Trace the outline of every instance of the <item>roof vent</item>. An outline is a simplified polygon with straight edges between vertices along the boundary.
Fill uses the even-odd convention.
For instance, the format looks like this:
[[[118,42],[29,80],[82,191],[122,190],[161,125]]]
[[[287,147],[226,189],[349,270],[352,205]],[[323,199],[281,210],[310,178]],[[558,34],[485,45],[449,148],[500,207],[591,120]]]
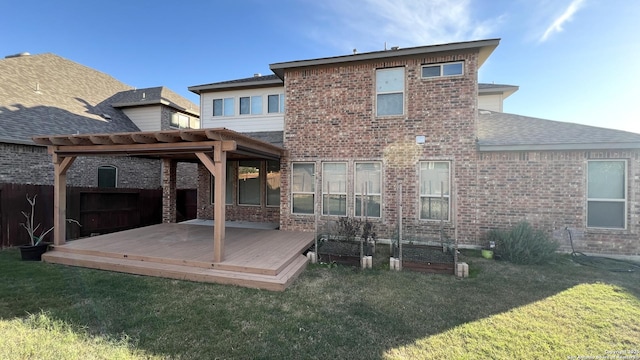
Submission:
[[[254,72],[253,77],[261,77],[262,76],[261,73],[255,73]]]
[[[108,120],[112,118],[111,117],[109,114],[104,113],[100,115],[103,117],[103,118]]]
[[[392,49],[390,50],[399,50],[399,46],[394,46],[390,48]]]
[[[14,58],[21,57],[30,56],[30,53],[28,52],[22,52],[20,53],[14,54],[5,56],[5,58]]]

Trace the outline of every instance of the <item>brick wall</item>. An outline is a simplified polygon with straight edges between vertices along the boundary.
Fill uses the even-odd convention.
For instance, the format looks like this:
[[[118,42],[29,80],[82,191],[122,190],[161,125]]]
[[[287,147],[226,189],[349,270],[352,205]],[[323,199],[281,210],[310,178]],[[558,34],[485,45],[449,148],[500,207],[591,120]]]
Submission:
[[[117,183],[119,188],[133,188],[152,189],[160,187],[160,164],[158,160],[123,157],[78,157],[67,172],[67,185],[81,187],[97,187],[98,167],[105,165],[115,166],[118,170],[118,179]],[[54,170],[51,157],[47,152],[47,147],[0,143],[0,182],[22,184],[53,185],[54,175]]]
[[[478,153],[478,198],[477,211],[480,237],[486,230],[493,228],[505,228],[524,220],[553,236],[561,242],[562,250],[571,251],[567,235],[564,231],[565,227],[572,229],[574,244],[577,251],[611,254],[632,255],[640,255],[640,151],[569,151],[519,152],[488,152]],[[627,201],[627,230],[618,230],[593,229],[586,227],[586,173],[588,159],[627,159]]]
[[[278,223],[280,216],[280,208],[276,207],[267,207],[263,200],[261,206],[227,205],[225,208],[225,213],[226,221],[241,221],[264,222],[269,222]],[[202,165],[198,163],[198,171],[197,218],[202,219],[213,219],[213,205],[211,202],[211,176],[209,171]]]
[[[195,163],[178,162],[177,165],[177,189],[197,189],[198,169],[198,165]]]
[[[315,216],[290,214],[290,163],[300,161],[315,162],[318,178],[322,161],[345,161],[349,163],[348,177],[353,178],[353,165],[355,161],[372,160],[383,161],[382,217],[375,221],[379,237],[392,237],[397,228],[397,191],[399,183],[403,184],[405,234],[427,240],[438,236],[441,222],[419,220],[418,162],[422,160],[446,160],[452,162],[452,181],[455,185],[454,193],[457,197],[455,216],[445,224],[445,230],[452,239],[455,234],[453,225],[458,224],[458,237],[472,240],[476,232],[475,225],[476,135],[477,53],[472,51],[460,54],[436,54],[430,57],[408,58],[401,60],[356,63],[333,66],[285,70],[286,105],[284,146],[289,152],[289,157],[282,162],[281,177],[281,228],[287,230],[314,231]],[[375,117],[375,69],[405,66],[405,116]],[[465,76],[430,79],[421,79],[421,65],[431,63],[439,63],[449,61],[465,61]],[[347,200],[347,209],[353,212],[353,188],[350,184]],[[426,135],[426,144],[416,145],[416,135]],[[322,189],[316,188],[316,202],[320,199]],[[321,215],[320,224],[331,218]]]

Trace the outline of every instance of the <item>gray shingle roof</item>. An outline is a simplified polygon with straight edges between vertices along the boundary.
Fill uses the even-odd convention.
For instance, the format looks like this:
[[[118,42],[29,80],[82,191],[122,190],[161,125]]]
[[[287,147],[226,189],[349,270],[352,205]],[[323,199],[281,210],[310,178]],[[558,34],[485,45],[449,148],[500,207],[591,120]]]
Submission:
[[[117,108],[141,106],[163,104],[182,111],[187,112],[193,115],[199,116],[199,108],[196,104],[163,86],[159,87],[154,87],[124,91],[117,94],[112,98],[112,106]]]
[[[187,89],[197,94],[201,94],[202,92],[213,91],[223,89],[232,89],[255,88],[278,86],[283,86],[283,82],[277,75],[260,75],[247,78],[238,79],[207,84],[191,86]]]
[[[518,150],[579,150],[602,149],[619,149],[640,148],[640,134],[624,131],[542,119],[512,114],[481,110],[478,119],[478,144],[481,151]]]
[[[113,95],[134,89],[106,74],[53,54],[42,54],[0,59],[0,140],[6,142],[31,143],[31,137],[35,135],[124,132],[139,130],[122,111],[111,106]]]

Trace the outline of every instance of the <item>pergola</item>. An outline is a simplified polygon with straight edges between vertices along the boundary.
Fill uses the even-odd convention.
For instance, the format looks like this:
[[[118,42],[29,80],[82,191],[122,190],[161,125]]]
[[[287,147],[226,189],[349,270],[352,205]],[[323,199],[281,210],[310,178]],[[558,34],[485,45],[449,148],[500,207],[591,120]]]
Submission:
[[[66,173],[78,156],[136,156],[161,159],[163,166],[163,208],[169,210],[173,216],[167,216],[163,210],[163,222],[175,222],[176,188],[176,165],[177,161],[202,163],[215,178],[214,209],[213,262],[222,262],[224,257],[225,225],[225,211],[226,165],[227,159],[263,159],[278,160],[286,155],[286,149],[258,140],[224,128],[196,130],[175,130],[151,132],[141,132],[39,136],[32,138],[36,144],[48,146],[48,151],[52,155],[54,167],[54,245],[63,245],[66,240]]]

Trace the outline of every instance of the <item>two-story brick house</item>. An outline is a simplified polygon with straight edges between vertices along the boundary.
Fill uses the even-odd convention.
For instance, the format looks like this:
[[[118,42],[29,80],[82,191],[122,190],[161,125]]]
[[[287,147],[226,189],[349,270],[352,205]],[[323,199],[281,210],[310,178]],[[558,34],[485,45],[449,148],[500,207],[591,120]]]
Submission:
[[[442,233],[464,245],[480,245],[483,232],[490,228],[508,226],[524,219],[561,238],[566,227],[574,230],[577,245],[585,251],[632,255],[640,254],[640,134],[537,119],[502,113],[502,100],[517,90],[515,86],[478,84],[478,70],[498,45],[499,39],[485,40],[391,50],[271,64],[270,68],[276,74],[190,87],[199,96],[202,127],[225,127],[282,145],[288,153],[280,162],[245,160],[227,163],[227,219],[278,223],[281,229],[313,231],[319,225],[342,216],[366,217],[375,224],[379,238],[392,238],[397,234],[400,212],[405,238],[420,241],[437,240]],[[199,217],[211,218],[211,179],[206,169],[199,169]]]

